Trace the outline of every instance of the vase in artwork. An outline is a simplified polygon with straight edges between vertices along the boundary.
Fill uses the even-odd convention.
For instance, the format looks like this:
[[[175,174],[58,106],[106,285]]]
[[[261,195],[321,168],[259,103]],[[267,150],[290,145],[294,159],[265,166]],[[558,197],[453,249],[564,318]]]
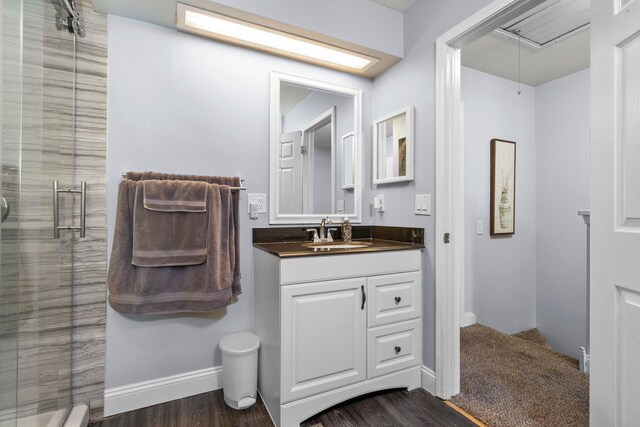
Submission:
[[[511,221],[512,215],[511,217],[512,208],[511,204],[508,198],[507,192],[503,191],[501,194],[500,200],[498,208],[499,208],[499,215],[500,227],[504,229],[509,229],[511,225]]]

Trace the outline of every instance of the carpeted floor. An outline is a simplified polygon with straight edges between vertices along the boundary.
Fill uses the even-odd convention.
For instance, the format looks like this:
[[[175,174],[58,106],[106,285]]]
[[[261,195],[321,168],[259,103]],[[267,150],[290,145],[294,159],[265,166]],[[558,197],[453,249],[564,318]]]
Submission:
[[[461,329],[461,393],[450,400],[458,406],[492,427],[535,426],[588,426],[589,399],[588,394],[588,377],[580,372],[574,360],[546,348],[535,333],[524,334],[523,339],[505,334],[484,326],[477,324]]]

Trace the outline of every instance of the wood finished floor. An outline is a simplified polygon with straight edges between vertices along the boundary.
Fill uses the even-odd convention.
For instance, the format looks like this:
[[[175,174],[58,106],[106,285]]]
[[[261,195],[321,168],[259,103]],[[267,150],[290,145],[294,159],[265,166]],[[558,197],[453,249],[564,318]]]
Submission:
[[[437,398],[420,389],[409,392],[402,390],[396,390],[375,393],[353,399],[319,414],[303,423],[301,427],[332,427],[381,426],[432,426],[436,427],[475,426],[475,424]],[[225,427],[274,426],[261,399],[249,409],[239,411],[231,409],[224,403],[222,389],[211,392],[185,398],[90,422],[90,427],[201,427],[208,426]]]

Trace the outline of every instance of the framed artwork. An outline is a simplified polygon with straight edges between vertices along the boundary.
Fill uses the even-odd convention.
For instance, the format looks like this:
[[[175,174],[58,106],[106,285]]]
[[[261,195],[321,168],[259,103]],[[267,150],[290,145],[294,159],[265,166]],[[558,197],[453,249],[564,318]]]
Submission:
[[[490,180],[491,184],[490,201],[490,235],[511,235],[515,233],[515,200],[516,142],[497,139],[491,139],[490,170]]]

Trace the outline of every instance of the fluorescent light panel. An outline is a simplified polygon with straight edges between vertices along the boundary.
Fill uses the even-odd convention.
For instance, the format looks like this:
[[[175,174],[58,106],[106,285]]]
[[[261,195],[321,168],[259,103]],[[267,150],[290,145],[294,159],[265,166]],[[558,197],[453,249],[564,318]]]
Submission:
[[[186,30],[190,28],[204,32],[211,37],[233,42],[245,46],[254,47],[287,56],[319,62],[362,72],[376,63],[378,59],[355,53],[326,44],[246,22],[215,13],[194,8],[178,3],[178,14],[182,8],[184,12],[184,26]]]

